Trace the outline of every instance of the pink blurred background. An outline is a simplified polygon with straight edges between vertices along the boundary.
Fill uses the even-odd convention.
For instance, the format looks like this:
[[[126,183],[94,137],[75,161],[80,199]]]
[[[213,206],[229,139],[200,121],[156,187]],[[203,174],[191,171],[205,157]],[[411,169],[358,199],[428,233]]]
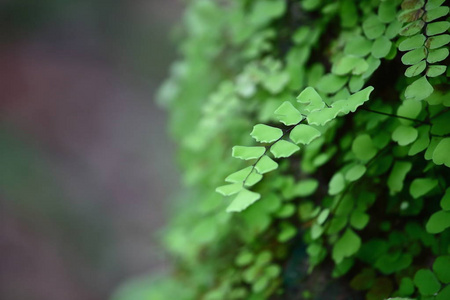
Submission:
[[[171,196],[176,192],[178,185],[177,169],[174,164],[174,146],[167,135],[166,115],[154,102],[156,89],[167,75],[169,65],[175,58],[175,47],[170,41],[171,28],[179,21],[183,6],[179,1],[122,0],[118,1],[56,0],[0,0],[0,274],[0,299],[39,300],[76,300],[107,299],[118,285],[130,278],[150,273],[155,274],[168,270],[167,259],[158,243],[158,231],[165,221]]]

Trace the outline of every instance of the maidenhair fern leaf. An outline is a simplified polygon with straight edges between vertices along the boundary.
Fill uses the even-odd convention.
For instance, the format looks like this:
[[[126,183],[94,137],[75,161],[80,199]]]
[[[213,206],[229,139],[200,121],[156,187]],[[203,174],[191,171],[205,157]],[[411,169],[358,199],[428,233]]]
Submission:
[[[275,112],[274,112],[279,121],[286,125],[293,125],[299,123],[303,118],[301,114],[290,102],[286,101],[275,110]]]
[[[229,212],[238,212],[242,211],[255,202],[260,199],[260,194],[250,191],[246,189],[242,189],[237,195],[230,205],[227,207],[226,211]]]
[[[282,137],[283,133],[281,129],[262,124],[258,124],[253,127],[253,132],[252,130],[251,135],[256,141],[264,143],[270,143],[275,141]]]
[[[232,156],[238,158],[245,160],[256,159],[260,157],[264,154],[266,149],[265,147],[255,146],[234,146],[232,150]]]
[[[281,140],[277,142],[270,148],[271,153],[273,154],[275,158],[288,157],[299,150],[300,150],[300,147],[290,142],[283,140]]]
[[[310,143],[315,139],[321,135],[320,131],[313,127],[309,125],[302,124],[298,124],[291,132],[289,137],[292,141],[297,144],[302,144],[306,145]]]

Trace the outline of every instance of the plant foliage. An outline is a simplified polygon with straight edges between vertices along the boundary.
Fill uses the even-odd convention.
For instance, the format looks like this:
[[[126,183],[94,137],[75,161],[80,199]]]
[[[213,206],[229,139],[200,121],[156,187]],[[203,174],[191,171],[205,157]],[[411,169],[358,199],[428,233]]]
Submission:
[[[177,261],[173,275],[166,279],[174,288],[164,290],[162,299],[388,299],[450,299],[450,171],[450,93],[448,87],[449,9],[442,0],[227,0],[221,1],[189,0],[182,30],[181,59],[173,65],[170,78],[161,89],[160,100],[171,113],[170,129],[179,146],[179,161],[183,169],[186,188],[179,210],[165,234],[165,244]]]

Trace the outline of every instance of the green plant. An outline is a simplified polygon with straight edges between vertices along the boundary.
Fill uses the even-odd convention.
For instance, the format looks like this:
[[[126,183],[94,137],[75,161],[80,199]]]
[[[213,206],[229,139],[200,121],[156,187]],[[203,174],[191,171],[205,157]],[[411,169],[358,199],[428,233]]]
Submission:
[[[171,116],[171,131],[179,146],[179,158],[187,187],[179,208],[165,234],[166,247],[177,258],[176,271],[166,280],[185,289],[183,295],[174,295],[176,288],[165,291],[165,299],[344,299],[363,297],[370,300],[403,297],[418,299],[450,299],[450,191],[448,187],[450,160],[450,93],[448,89],[449,8],[441,0],[338,0],[279,0],[213,1],[189,1],[184,21],[184,39],[180,47],[182,59],[173,66],[171,77],[161,89],[160,102],[167,106]]]

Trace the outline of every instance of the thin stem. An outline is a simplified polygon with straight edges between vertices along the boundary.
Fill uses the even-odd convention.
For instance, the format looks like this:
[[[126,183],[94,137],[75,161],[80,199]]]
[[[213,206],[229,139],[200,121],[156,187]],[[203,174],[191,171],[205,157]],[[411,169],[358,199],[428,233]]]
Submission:
[[[430,122],[425,121],[411,118],[397,115],[383,112],[373,110],[366,108],[360,108],[363,110],[374,113],[382,115],[386,115],[386,116],[398,118],[408,120],[415,122],[419,122],[418,123],[430,125]]]

